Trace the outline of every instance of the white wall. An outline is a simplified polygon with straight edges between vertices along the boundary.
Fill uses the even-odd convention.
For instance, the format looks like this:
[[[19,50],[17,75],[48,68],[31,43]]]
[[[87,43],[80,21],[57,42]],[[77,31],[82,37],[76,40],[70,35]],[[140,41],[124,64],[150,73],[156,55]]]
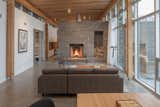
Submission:
[[[14,72],[15,70],[15,75],[16,75],[23,72],[28,69],[32,67],[33,65],[33,44],[34,34],[33,30],[36,29],[44,32],[45,30],[45,23],[40,21],[29,15],[16,8],[15,9],[15,54],[14,52],[15,56],[15,60],[14,60],[15,65]],[[28,52],[22,53],[18,53],[18,29],[20,29],[27,30],[28,32]]]
[[[48,25],[48,33],[49,39],[48,37],[49,41],[50,42],[57,42],[57,34],[58,28],[54,27],[50,25]],[[49,57],[54,55],[54,50],[50,50],[48,54],[50,55],[48,55]]]
[[[7,9],[6,2],[5,2],[1,0],[0,1],[0,15],[1,13],[0,22],[0,84],[1,82],[6,80],[6,19],[7,11],[6,13]]]
[[[14,67],[15,75],[19,75],[18,74],[23,72],[29,68],[33,66],[33,35],[33,30],[36,29],[44,32],[45,30],[45,23],[40,21],[36,19],[16,8],[15,9],[15,44],[14,43],[15,50],[14,55],[15,53],[14,62],[15,66]],[[0,83],[6,80],[6,27],[7,9],[6,2],[0,0],[0,15],[1,13],[0,22]],[[28,52],[24,53],[18,53],[18,29],[23,29],[28,31]],[[50,32],[49,34],[51,38],[51,40],[49,37],[49,40],[57,41],[57,28],[48,28],[50,29],[49,32]],[[54,36],[51,36],[52,35]]]
[[[49,38],[49,42],[57,42],[57,34],[58,28],[54,27],[50,25],[48,25],[48,32]]]

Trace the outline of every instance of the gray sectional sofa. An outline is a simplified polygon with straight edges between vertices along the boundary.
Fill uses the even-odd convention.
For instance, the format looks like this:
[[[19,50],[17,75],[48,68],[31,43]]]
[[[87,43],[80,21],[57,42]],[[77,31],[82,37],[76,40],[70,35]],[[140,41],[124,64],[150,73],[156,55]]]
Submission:
[[[55,68],[49,69],[45,69],[42,71],[42,75],[39,77],[38,82],[38,92],[41,94],[68,94],[87,93],[119,93],[123,92],[123,79],[119,77],[118,73],[118,69],[111,67],[113,68],[101,69],[77,69],[73,68],[67,69],[61,68],[53,69]]]

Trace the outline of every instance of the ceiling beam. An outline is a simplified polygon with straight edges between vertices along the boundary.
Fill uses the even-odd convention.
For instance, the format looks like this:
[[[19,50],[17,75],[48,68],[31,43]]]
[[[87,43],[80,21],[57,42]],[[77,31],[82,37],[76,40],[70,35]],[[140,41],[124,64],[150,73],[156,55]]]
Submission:
[[[98,4],[101,3],[99,4],[103,3],[103,4],[110,1],[105,0],[68,0],[70,1],[62,0],[35,0],[32,2],[37,3],[40,5],[44,5],[44,4],[48,5],[49,3],[49,5],[56,4],[54,5],[59,4],[65,4],[63,3],[67,4],[65,3],[70,4],[93,4],[91,3],[95,4],[94,3]]]
[[[117,1],[118,0],[111,0],[109,4],[108,3],[104,11],[102,11],[104,12],[100,14],[98,18],[99,19],[101,19],[106,16],[106,15],[115,4]]]
[[[37,8],[35,8],[37,7],[31,4],[31,3],[26,0],[17,0],[15,1],[19,3],[33,12],[42,17],[46,20],[46,22],[51,24],[55,26],[57,26],[57,23],[51,19],[51,18],[46,15],[40,10]]]

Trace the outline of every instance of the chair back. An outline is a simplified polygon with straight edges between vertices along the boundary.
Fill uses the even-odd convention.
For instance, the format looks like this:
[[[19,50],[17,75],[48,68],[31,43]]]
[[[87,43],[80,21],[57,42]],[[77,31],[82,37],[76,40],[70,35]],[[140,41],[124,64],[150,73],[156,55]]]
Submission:
[[[55,107],[55,105],[51,99],[42,99],[38,101],[31,105],[30,107]]]

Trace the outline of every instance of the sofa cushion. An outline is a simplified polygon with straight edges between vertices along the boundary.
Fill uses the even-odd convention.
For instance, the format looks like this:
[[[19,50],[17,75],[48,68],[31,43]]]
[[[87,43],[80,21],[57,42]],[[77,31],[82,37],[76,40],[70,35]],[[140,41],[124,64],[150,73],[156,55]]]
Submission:
[[[118,70],[119,71],[116,67],[112,66],[103,66],[99,67],[95,68],[97,67],[81,67],[71,68],[55,67],[57,68],[49,67],[45,68],[42,70],[42,74],[118,74]]]
[[[111,67],[107,67],[109,68],[95,68],[94,71],[96,73],[109,74],[118,74],[119,70],[117,68]]]
[[[94,73],[94,69],[88,68],[71,68],[69,69],[68,70],[68,74],[93,74]]]
[[[48,69],[46,68],[42,70],[42,74],[67,74],[67,71],[63,68],[56,68]]]
[[[103,68],[98,68],[90,69],[92,68],[88,69],[85,69],[81,68],[83,69],[79,69],[73,68],[75,69],[71,68],[73,69],[68,69],[68,74],[118,74],[118,69],[114,68],[109,68],[103,69],[105,68],[101,69]]]

